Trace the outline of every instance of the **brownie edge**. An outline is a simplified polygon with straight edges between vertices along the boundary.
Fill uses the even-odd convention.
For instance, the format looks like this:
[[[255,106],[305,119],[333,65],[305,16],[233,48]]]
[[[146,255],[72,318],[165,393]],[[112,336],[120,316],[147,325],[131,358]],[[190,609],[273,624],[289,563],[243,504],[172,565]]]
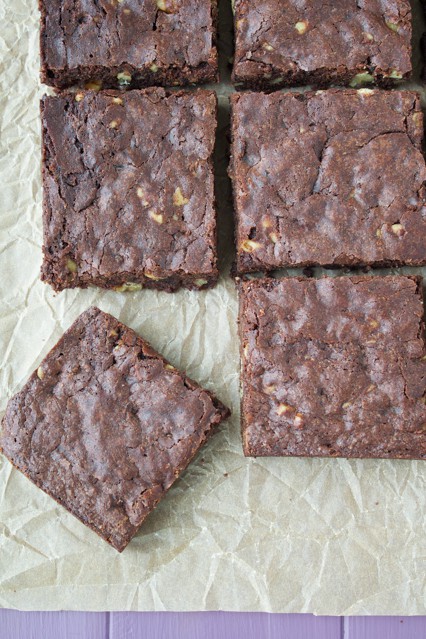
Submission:
[[[125,548],[146,518],[215,429],[231,412],[211,394],[169,364],[132,330],[108,314],[94,307],[79,316],[48,354],[21,390],[8,403],[0,435],[0,449],[13,465],[35,484],[120,552]]]

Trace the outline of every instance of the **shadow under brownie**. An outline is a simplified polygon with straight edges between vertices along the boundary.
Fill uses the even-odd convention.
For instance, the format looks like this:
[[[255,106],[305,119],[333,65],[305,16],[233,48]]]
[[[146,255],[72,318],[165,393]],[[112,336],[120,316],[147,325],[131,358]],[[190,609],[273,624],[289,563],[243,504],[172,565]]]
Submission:
[[[242,372],[242,431],[244,451],[246,456],[278,456],[388,458],[426,459],[426,352],[424,338],[424,313],[420,278],[403,276],[367,277],[256,279],[240,283],[240,325]]]
[[[192,83],[215,82],[218,74],[216,39],[217,5],[216,0],[142,0],[134,1],[112,0],[108,2],[69,0],[38,0],[41,16],[41,79],[45,84],[59,88],[63,88],[95,81],[104,88],[117,88],[124,85],[133,88],[157,85],[184,85]]]
[[[21,391],[9,402],[0,432],[0,450],[27,477],[120,552],[124,549],[149,514],[221,421],[229,415],[229,411],[214,397],[168,363],[132,330],[99,309],[91,308],[80,316],[49,353]]]
[[[300,86],[304,85],[325,86],[336,84],[359,86],[375,82],[382,86],[392,86],[396,80],[409,78],[412,70],[411,55],[411,8],[409,0],[385,0],[381,2],[348,0],[326,3],[321,0],[299,3],[286,0],[234,0],[235,50],[235,61],[233,69],[233,80],[237,85],[252,88],[272,89],[285,86]]]
[[[215,140],[217,99],[213,91],[166,93],[162,88],[122,93],[111,91],[97,93],[93,91],[43,98],[41,105],[43,136],[43,197],[44,255],[42,278],[56,290],[92,285],[120,290],[136,290],[144,287],[173,291],[182,286],[199,290],[214,285],[218,279],[217,260],[216,219],[212,157]]]
[[[257,93],[235,94],[231,95],[232,155],[230,168],[236,218],[237,272],[270,271],[283,267],[326,266],[359,266],[422,265],[426,263],[426,166],[422,150],[423,136],[423,118],[418,95],[412,91],[352,90],[333,89],[319,92],[261,94]]]

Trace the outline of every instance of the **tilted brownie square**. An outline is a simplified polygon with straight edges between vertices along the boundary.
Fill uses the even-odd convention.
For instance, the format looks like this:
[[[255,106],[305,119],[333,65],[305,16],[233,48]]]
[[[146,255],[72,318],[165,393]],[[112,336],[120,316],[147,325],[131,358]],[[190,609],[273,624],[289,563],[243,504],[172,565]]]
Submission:
[[[237,272],[268,271],[283,267],[326,266],[358,266],[421,265],[426,263],[426,166],[422,150],[423,136],[423,118],[418,95],[412,91],[350,90],[333,89],[320,92],[259,94],[249,93],[232,95],[232,155],[230,173],[232,177],[236,220]]]
[[[217,99],[214,92],[207,91],[166,93],[162,88],[120,93],[114,91],[77,93],[43,98],[41,108],[43,135],[43,187],[44,259],[41,277],[57,291],[70,287],[94,285],[119,290],[135,290],[146,287],[172,291],[181,286],[197,289],[213,286],[217,280],[216,218],[212,161],[215,139]]]
[[[132,330],[98,308],[91,308],[80,316],[49,353],[21,391],[9,402],[0,432],[0,449],[16,468],[119,551],[124,549],[149,514],[221,421],[230,413],[218,400],[169,364]]]
[[[102,0],[38,0],[41,16],[41,78],[44,83],[59,88],[90,82],[106,88],[117,88],[122,85],[134,88],[157,85],[182,85],[216,81],[218,72],[216,42],[217,0]]]
[[[287,86],[300,86],[304,85],[327,86],[334,84],[358,86],[374,82],[386,87],[411,76],[411,8],[409,0],[341,0],[327,4],[320,0],[311,0],[307,2],[297,2],[286,0],[234,0],[235,56],[233,79],[240,86],[269,89]]]
[[[403,276],[367,277],[256,279],[242,283],[240,291],[240,323],[242,370],[242,431],[244,451],[247,456],[277,456],[387,458],[426,459],[426,352],[424,338],[424,313],[420,278]]]

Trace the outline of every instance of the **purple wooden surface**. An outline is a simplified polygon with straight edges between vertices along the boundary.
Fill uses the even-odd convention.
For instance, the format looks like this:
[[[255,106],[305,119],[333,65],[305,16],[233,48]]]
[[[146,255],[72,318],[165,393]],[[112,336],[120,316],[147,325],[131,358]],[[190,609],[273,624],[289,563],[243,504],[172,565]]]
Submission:
[[[426,639],[426,617],[384,617],[380,618],[370,617],[361,617],[345,618],[344,623],[344,639]]]
[[[0,639],[426,639],[426,617],[357,617],[345,618],[279,614],[210,612],[206,613],[125,613],[31,612],[27,613],[0,609]]]
[[[134,613],[116,613],[111,616],[110,625],[110,639],[138,639],[144,637],[151,639],[285,639],[307,639],[317,637],[323,639],[341,639],[341,619],[329,617],[316,617],[309,615],[294,615],[254,613],[234,613],[210,612],[208,613],[162,613],[158,614]]]
[[[0,639],[108,639],[109,625],[109,613],[83,613],[61,612],[21,612],[2,609],[0,613]]]

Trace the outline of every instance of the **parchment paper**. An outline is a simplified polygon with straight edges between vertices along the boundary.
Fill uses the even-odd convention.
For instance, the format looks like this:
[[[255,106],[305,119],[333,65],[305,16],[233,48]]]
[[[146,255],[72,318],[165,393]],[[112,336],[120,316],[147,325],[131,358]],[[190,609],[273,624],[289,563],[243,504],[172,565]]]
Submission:
[[[239,435],[238,344],[236,328],[237,301],[234,283],[224,274],[216,289],[200,293],[183,291],[173,295],[146,291],[130,294],[109,293],[94,289],[67,291],[55,296],[39,279],[42,237],[41,216],[39,96],[44,92],[38,81],[38,14],[35,0],[0,0],[1,144],[0,169],[0,379],[2,416],[8,398],[17,391],[53,344],[83,310],[94,304],[118,317],[150,341],[154,347],[201,384],[213,390],[233,411],[233,416],[203,450],[147,521],[121,556],[0,458],[0,606],[27,609],[133,610],[210,610],[312,612],[319,614],[426,614],[426,463],[405,461],[358,461],[311,459],[244,459]],[[232,258],[232,213],[224,143],[228,120],[226,97],[231,91],[229,83],[218,86],[221,108],[217,159],[221,269],[227,274]],[[222,73],[228,78],[227,58],[232,54],[230,34],[230,7],[222,0],[221,16]],[[415,21],[416,62],[422,25],[418,6]]]

